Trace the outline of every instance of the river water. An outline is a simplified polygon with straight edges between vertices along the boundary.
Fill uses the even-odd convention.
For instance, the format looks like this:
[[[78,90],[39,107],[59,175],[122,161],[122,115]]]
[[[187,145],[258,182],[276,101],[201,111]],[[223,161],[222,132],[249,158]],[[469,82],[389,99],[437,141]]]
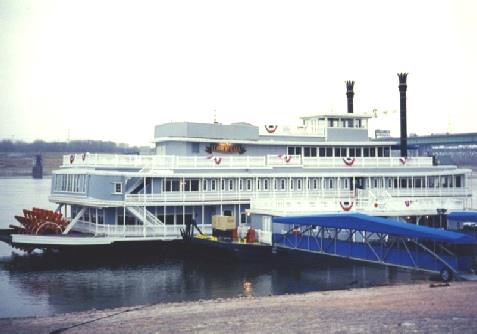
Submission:
[[[247,264],[192,256],[170,249],[156,254],[110,257],[76,256],[72,258],[56,255],[47,255],[39,253],[26,254],[0,242],[0,317],[17,317],[54,314],[67,312],[137,305],[202,299],[274,295],[394,284],[427,280],[427,274],[380,266],[345,263],[325,263],[314,256],[298,263],[292,258],[282,258],[270,263],[253,263]],[[21,213],[22,208],[40,207],[55,209],[54,205],[48,202],[50,179],[36,180],[28,178],[0,179],[0,228],[5,228],[14,221],[13,215]],[[473,189],[477,189],[477,179],[473,179]]]

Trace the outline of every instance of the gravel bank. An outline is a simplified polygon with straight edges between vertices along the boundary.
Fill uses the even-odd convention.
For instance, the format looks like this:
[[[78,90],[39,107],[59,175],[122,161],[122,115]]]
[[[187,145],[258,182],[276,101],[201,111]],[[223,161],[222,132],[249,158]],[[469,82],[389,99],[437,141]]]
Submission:
[[[169,333],[185,332],[202,333],[228,333],[232,332],[245,333],[289,333],[344,332],[348,333],[369,332],[377,332],[406,333],[410,332],[455,333],[475,333],[477,329],[477,282],[460,282],[445,286],[432,287],[428,284],[404,285],[363,289],[309,293],[305,294],[254,298],[248,297],[233,299],[161,304],[64,314],[49,317],[31,318],[0,319],[0,332],[5,333],[148,333],[154,332]]]

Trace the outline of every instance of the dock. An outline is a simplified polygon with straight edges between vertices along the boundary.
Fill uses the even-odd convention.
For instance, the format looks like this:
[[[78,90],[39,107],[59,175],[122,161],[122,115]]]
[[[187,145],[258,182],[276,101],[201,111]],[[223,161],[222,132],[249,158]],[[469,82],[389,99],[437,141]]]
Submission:
[[[477,327],[477,282],[457,282],[450,284],[435,283],[378,287],[348,290],[317,292],[295,295],[286,295],[266,297],[251,297],[125,307],[116,309],[90,311],[66,314],[60,314],[48,317],[0,319],[0,327],[3,333],[131,333],[135,332],[148,333],[156,332],[167,333],[177,332],[212,333],[323,333],[344,332],[348,333],[379,332],[396,333],[419,332],[446,333],[473,333]]]

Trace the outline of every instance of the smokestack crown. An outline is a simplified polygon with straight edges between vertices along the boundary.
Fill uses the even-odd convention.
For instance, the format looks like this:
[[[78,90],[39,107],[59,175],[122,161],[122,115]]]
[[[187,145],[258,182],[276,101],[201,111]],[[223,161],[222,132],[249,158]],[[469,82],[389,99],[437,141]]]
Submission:
[[[406,82],[408,73],[398,73],[399,81],[399,85],[402,86],[402,85],[407,86],[407,83]]]

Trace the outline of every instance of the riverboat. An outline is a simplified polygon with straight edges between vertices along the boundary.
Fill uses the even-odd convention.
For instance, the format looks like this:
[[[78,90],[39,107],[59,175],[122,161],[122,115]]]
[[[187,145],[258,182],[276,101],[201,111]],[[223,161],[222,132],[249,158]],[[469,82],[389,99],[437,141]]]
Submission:
[[[404,131],[400,143],[370,138],[367,130],[372,114],[353,112],[354,82],[347,82],[348,111],[344,113],[328,112],[301,118],[302,124],[296,127],[271,123],[260,126],[244,123],[223,124],[217,123],[172,122],[155,126],[153,155],[124,155],[79,153],[64,156],[62,166],[53,173],[49,200],[58,205],[56,212],[62,212],[54,218],[61,223],[55,228],[40,229],[51,234],[40,234],[36,229],[22,230],[17,225],[11,236],[13,246],[28,248],[75,248],[103,245],[181,240],[181,231],[192,221],[208,236],[212,235],[212,221],[214,216],[229,216],[237,226],[246,225],[256,230],[256,239],[260,244],[271,245],[275,234],[285,233],[283,224],[273,224],[273,218],[291,215],[360,213],[412,224],[440,228],[447,227],[446,213],[453,211],[465,211],[471,209],[471,170],[449,165],[439,165],[429,156],[419,156],[416,148],[406,147],[404,94]],[[402,112],[403,106],[402,83],[400,83]]]

